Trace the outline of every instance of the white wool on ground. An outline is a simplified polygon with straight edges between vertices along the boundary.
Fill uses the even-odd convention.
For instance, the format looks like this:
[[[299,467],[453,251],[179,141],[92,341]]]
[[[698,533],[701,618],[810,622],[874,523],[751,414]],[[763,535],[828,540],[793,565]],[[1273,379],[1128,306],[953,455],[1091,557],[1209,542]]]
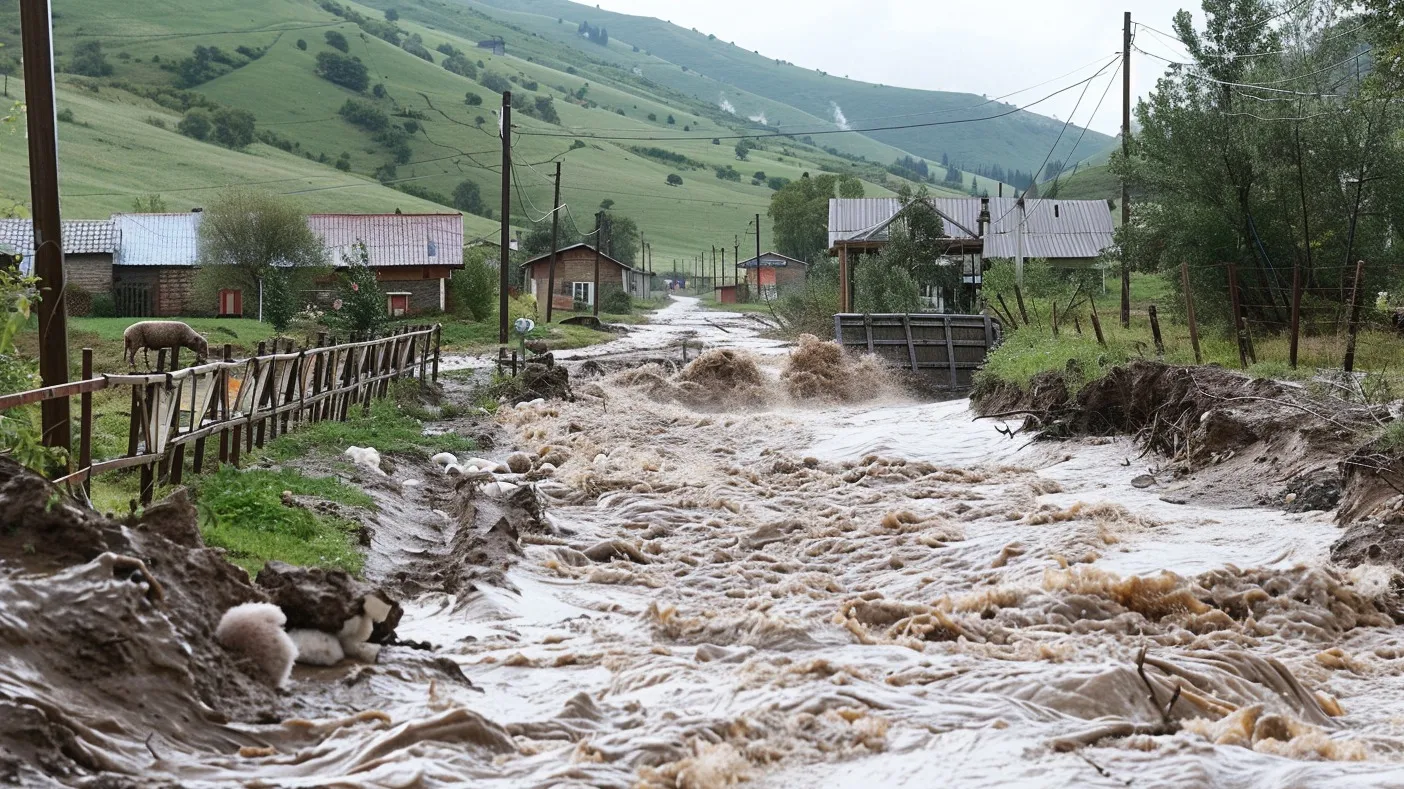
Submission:
[[[422,485],[422,481],[415,479],[408,479],[403,481],[402,486],[404,487],[413,488]]]
[[[294,629],[287,632],[297,649],[297,662],[308,665],[325,666],[334,666],[345,658],[345,653],[337,637],[319,630],[311,629]]]
[[[372,447],[361,447],[351,446],[345,450],[344,455],[350,458],[352,462],[365,468],[383,474],[380,467],[380,453]]]
[[[511,483],[503,482],[493,482],[483,486],[483,491],[485,495],[496,498],[506,497],[517,490],[519,486]]]
[[[389,608],[377,599],[378,607],[371,603],[371,596],[362,600],[367,612],[347,619],[337,637],[341,649],[345,655],[364,662],[374,663],[378,657],[379,645],[368,643],[374,624],[374,615],[371,609],[376,606],[383,614],[388,614]]]
[[[272,681],[275,687],[282,687],[287,681],[298,652],[297,646],[283,629],[287,618],[278,606],[267,603],[245,603],[228,609],[222,616],[215,633],[216,639],[224,648],[250,657]]]
[[[608,456],[602,453],[601,453],[594,456],[593,462],[597,464],[608,461]]]
[[[384,622],[388,617],[393,607],[377,595],[373,594],[366,596],[363,600],[363,609],[373,622],[377,623]]]
[[[448,466],[452,464],[457,464],[457,457],[451,453],[446,452],[442,452],[434,455],[430,458],[431,462],[441,466]]]

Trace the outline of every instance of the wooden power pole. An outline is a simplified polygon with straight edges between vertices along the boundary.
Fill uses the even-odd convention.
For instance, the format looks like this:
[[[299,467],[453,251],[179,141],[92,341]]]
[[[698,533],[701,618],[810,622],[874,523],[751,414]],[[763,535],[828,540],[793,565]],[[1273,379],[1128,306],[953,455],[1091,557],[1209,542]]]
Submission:
[[[604,233],[603,226],[603,211],[598,211],[596,215],[596,229],[592,298],[593,315],[597,317],[599,313],[600,290],[600,259]]]
[[[20,0],[20,12],[33,223],[34,272],[37,277],[40,296],[38,312],[40,342],[39,363],[42,387],[57,386],[68,382],[68,362],[64,266],[59,199],[56,111],[50,5],[48,0]],[[68,451],[71,447],[69,398],[62,397],[43,401],[41,408],[42,440],[45,446]]]
[[[755,260],[756,282],[756,287],[758,296],[761,291],[761,233],[760,214],[755,214],[756,256]]]
[[[1130,154],[1131,75],[1130,70],[1130,54],[1132,39],[1132,23],[1131,12],[1127,11],[1124,15],[1123,46],[1122,54],[1123,98],[1122,129],[1121,127],[1123,156],[1129,158]],[[1129,262],[1126,257],[1126,252],[1122,249],[1121,258],[1121,322],[1123,329],[1129,328],[1130,316],[1130,289]],[[1123,233],[1126,229],[1130,222],[1129,189],[1124,176],[1121,183],[1121,210]]]
[[[507,91],[502,94],[501,125],[502,160],[501,201],[500,259],[499,274],[499,343],[505,346],[508,341],[509,309],[509,289],[508,268],[510,264],[510,200],[511,178],[511,142],[510,138],[511,120],[511,92]]]
[[[554,196],[552,219],[551,259],[549,264],[548,285],[548,291],[546,295],[546,323],[551,323],[555,289],[555,278],[557,259],[558,235],[558,223],[561,204],[560,194],[561,190],[561,161],[556,161],[555,166],[555,173]]]

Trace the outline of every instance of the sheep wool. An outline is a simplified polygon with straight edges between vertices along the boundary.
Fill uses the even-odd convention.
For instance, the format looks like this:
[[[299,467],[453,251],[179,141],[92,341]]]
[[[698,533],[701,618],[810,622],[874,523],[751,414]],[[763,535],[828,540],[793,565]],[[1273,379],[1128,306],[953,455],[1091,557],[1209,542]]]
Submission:
[[[287,633],[297,648],[297,663],[321,666],[334,666],[346,656],[337,636],[314,629],[294,629]]]
[[[249,657],[259,666],[276,687],[284,687],[298,654],[298,647],[283,629],[287,618],[278,606],[267,603],[245,603],[228,609],[221,618],[215,633],[216,639],[226,649]]]

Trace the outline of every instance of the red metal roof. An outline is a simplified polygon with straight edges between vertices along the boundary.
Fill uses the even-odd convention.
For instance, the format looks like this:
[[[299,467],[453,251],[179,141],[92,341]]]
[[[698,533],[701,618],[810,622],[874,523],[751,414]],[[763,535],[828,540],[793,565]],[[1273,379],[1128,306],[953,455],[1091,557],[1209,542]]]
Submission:
[[[351,256],[355,243],[365,243],[369,256],[369,265],[373,267],[417,266],[461,266],[464,235],[461,213],[446,214],[313,214],[308,216],[309,227],[322,239],[330,260],[335,265],[343,265],[343,255]]]

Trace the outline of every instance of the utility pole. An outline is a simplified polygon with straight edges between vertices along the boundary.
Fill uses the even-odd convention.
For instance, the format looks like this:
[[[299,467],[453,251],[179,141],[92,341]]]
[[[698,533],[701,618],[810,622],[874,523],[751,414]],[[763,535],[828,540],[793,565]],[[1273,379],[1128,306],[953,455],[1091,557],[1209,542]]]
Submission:
[[[726,274],[725,246],[720,247],[721,253],[721,273],[722,285],[725,286]]]
[[[560,194],[561,190],[561,161],[556,161],[555,168],[554,201],[553,200],[551,255],[549,266],[548,285],[548,291],[546,295],[546,323],[551,323],[555,290],[555,278],[557,259],[558,235],[558,223],[561,204]]]
[[[640,236],[640,247],[639,269],[643,274],[644,279],[643,294],[643,298],[647,299],[651,299],[651,276],[648,274],[646,265],[647,255],[647,245],[644,239],[644,235],[641,231]]]
[[[718,272],[717,261],[717,254],[715,244],[712,247],[712,291],[715,293],[717,286],[717,276]]]
[[[756,254],[755,262],[757,295],[761,293],[761,235],[760,214],[755,214]]]
[[[63,248],[59,204],[59,178],[57,154],[57,135],[50,5],[48,0],[20,0],[20,10],[33,221],[34,271],[37,277],[40,296],[38,314],[40,342],[39,359],[41,382],[44,388],[68,383],[68,361]],[[62,397],[43,401],[41,407],[42,442],[45,446],[68,451],[71,447],[69,398]]]
[[[1130,153],[1131,76],[1130,57],[1132,38],[1132,23],[1131,12],[1127,11],[1124,15],[1122,74],[1123,80],[1122,146],[1123,156],[1129,159]],[[1123,249],[1121,264],[1121,322],[1123,329],[1129,328],[1130,316],[1130,287],[1129,262]],[[1129,188],[1124,177],[1121,184],[1121,210],[1123,233],[1128,228],[1130,221]]]
[[[505,346],[508,341],[509,307],[509,289],[508,268],[510,264],[510,200],[511,178],[511,142],[510,138],[511,120],[511,91],[505,91],[502,95],[501,123],[502,165],[501,198],[500,259],[499,272],[499,344]]]
[[[593,315],[598,317],[599,313],[600,265],[601,248],[604,233],[603,226],[603,211],[598,211],[596,215],[596,231],[592,296]]]
[[[1025,199],[1021,196],[1016,201],[1018,212],[1018,218],[1016,230],[1016,236],[1017,242],[1015,263],[1016,285],[1021,288],[1023,287],[1024,261],[1024,246],[1026,223],[1026,206]]]

